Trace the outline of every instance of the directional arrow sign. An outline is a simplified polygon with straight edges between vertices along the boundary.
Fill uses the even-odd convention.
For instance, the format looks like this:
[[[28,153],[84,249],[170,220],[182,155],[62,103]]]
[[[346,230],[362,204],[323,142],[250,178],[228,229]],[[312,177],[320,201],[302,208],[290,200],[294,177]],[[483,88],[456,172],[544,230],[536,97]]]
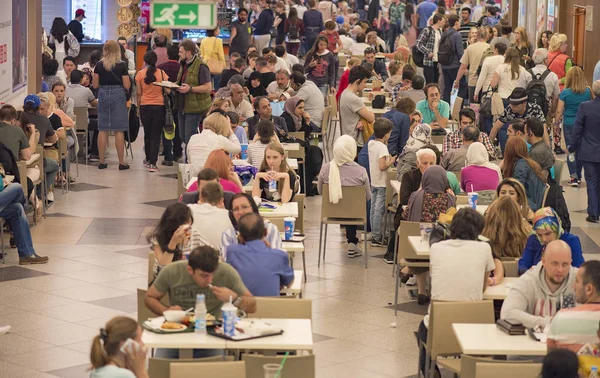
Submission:
[[[150,6],[150,27],[157,28],[186,29],[214,29],[217,25],[217,16],[216,3],[212,2],[167,1],[166,0],[158,1],[152,0]]]

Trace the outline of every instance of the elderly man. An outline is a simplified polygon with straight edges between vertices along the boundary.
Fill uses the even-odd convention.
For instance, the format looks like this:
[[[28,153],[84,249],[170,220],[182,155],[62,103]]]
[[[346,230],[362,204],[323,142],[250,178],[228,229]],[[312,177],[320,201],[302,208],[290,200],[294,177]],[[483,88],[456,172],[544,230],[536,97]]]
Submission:
[[[597,223],[599,219],[600,211],[600,155],[598,152],[600,149],[600,80],[594,82],[592,86],[592,90],[596,98],[592,101],[581,103],[579,106],[573,127],[571,143],[568,147],[569,153],[576,153],[583,166],[587,188],[588,206],[587,210],[588,214],[587,221]]]
[[[522,323],[526,328],[544,327],[548,325],[555,314],[559,309],[574,307],[575,303],[573,286],[578,268],[571,266],[572,255],[569,245],[561,240],[556,240],[547,244],[541,263],[533,267],[519,278],[512,286],[502,306],[501,313],[501,319]]]
[[[300,72],[294,71],[290,76],[290,85],[296,93],[295,96],[305,101],[305,111],[310,114],[312,120],[317,126],[321,127],[323,117],[324,105],[324,101],[323,94],[313,81],[306,80],[305,76]]]
[[[275,131],[277,135],[282,134],[277,130],[288,132],[287,125],[284,119],[278,116],[272,116],[272,110],[269,99],[263,96],[260,96],[255,99],[254,105],[257,115],[247,119],[248,127],[248,137],[251,142],[256,135],[258,122],[262,120],[268,120],[272,122],[275,126]]]
[[[560,92],[558,76],[547,68],[548,62],[548,50],[541,48],[535,50],[532,57],[533,62],[537,65],[527,71],[532,75],[533,80],[539,79],[544,82],[546,89],[547,112],[545,122],[547,126],[548,135],[551,135],[552,130],[550,129],[556,110]],[[560,126],[558,125],[553,129],[555,137],[560,143]]]
[[[441,94],[440,88],[437,83],[430,83],[425,86],[424,91],[426,95],[426,100],[419,101],[416,105],[416,109],[422,113],[423,117],[422,122],[430,125],[434,129],[442,129],[446,127],[449,119],[450,111],[450,104],[440,98]]]
[[[276,81],[270,83],[266,89],[270,100],[274,100],[285,101],[293,95],[294,91],[290,85],[290,75],[288,71],[282,69],[276,72]]]
[[[240,118],[241,123],[249,118],[253,117],[254,113],[251,105],[249,101],[245,99],[245,93],[243,87],[239,84],[233,84],[230,86],[231,92],[231,101],[233,106],[233,110],[237,113]]]
[[[461,134],[462,144],[460,147],[451,149],[444,153],[440,164],[445,170],[453,172],[458,172],[466,166],[466,157],[468,148],[471,144],[480,140],[480,132],[478,128],[471,124],[461,129],[460,134]],[[462,121],[461,126],[462,128]]]
[[[469,108],[463,108],[459,113],[460,129],[449,134],[444,138],[443,149],[443,153],[444,155],[451,150],[459,148],[462,146],[464,141],[463,134],[466,127],[474,125],[476,116],[473,110]],[[495,151],[488,137],[485,133],[480,133],[478,141],[484,144],[488,153],[491,157],[495,157]]]

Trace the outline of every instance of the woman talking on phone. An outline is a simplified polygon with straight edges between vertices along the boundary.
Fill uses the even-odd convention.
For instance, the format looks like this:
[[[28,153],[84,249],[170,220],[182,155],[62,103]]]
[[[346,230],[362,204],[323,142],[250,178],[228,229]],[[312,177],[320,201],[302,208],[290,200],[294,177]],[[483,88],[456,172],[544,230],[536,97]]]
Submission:
[[[332,52],[328,48],[329,43],[327,37],[319,34],[313,47],[306,55],[305,67],[307,74],[307,79],[314,82],[323,94],[324,98],[330,93],[335,95],[335,58]]]
[[[142,334],[142,329],[134,319],[122,316],[117,316],[106,323],[105,327],[99,330],[99,334],[95,336],[92,342],[90,357],[92,366],[89,376],[91,378],[150,378],[146,369],[146,350],[143,342],[141,338]]]

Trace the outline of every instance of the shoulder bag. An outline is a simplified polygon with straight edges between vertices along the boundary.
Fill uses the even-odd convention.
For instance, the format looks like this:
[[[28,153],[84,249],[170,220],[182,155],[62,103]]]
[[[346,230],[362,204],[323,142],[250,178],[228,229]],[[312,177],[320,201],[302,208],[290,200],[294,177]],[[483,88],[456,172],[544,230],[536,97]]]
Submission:
[[[163,128],[164,132],[165,139],[170,140],[174,139],[175,135],[176,124],[175,123],[172,105],[173,101],[172,100],[172,95],[166,93],[165,89],[166,88],[162,87],[162,92],[164,101],[165,111],[166,109],[165,116],[165,124]],[[164,82],[164,72],[162,72],[161,75]]]
[[[212,51],[211,58],[206,60],[206,63],[209,68],[211,74],[216,75],[220,75],[223,70],[225,69],[226,65],[224,61],[217,59],[213,59],[212,56],[214,56],[216,48],[217,40],[218,37],[213,37],[215,38]]]

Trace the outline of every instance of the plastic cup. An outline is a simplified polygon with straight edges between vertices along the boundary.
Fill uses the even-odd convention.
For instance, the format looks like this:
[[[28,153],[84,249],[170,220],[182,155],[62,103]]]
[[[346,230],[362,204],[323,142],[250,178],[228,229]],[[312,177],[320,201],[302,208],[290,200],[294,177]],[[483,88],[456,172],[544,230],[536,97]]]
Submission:
[[[264,378],[281,378],[284,376],[281,372],[278,377],[277,377],[277,373],[281,365],[277,364],[264,364],[263,367],[264,374]]]
[[[243,159],[247,159],[248,156],[247,155],[248,144],[241,144],[241,151],[240,158]]]
[[[468,204],[472,209],[476,210],[478,199],[478,193],[476,192],[469,192],[468,195]]]
[[[284,236],[285,240],[290,240],[293,238],[293,234],[295,226],[295,222],[296,218],[292,217],[287,217],[285,218],[284,219]]]
[[[420,226],[421,240],[424,242],[428,243],[432,229],[432,224],[430,223],[421,223]]]

